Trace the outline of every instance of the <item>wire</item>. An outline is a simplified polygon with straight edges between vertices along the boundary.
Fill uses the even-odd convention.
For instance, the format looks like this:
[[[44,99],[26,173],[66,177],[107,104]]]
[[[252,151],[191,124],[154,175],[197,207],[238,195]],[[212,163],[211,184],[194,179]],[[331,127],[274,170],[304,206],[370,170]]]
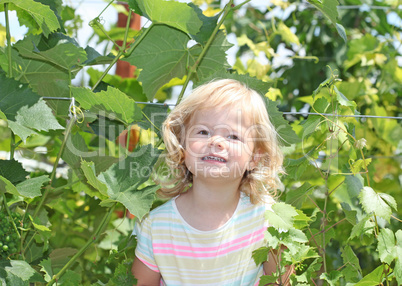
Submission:
[[[342,115],[338,114],[322,113],[300,112],[281,112],[285,115],[301,115],[305,116],[310,115],[317,115],[330,116],[341,117],[362,118],[370,118],[385,119],[389,119],[402,120],[402,117],[394,116],[387,116],[365,115]],[[177,104],[169,103],[162,103],[142,102],[134,102],[137,104],[151,105],[160,106],[174,106]],[[74,96],[73,98],[63,97],[42,97],[43,99],[60,100],[70,100],[73,102],[75,102]]]

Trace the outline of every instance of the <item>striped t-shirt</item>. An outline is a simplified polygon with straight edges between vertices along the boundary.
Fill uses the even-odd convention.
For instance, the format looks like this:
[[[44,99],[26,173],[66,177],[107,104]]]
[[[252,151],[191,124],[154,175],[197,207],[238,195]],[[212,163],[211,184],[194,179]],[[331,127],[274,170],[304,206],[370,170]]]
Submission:
[[[170,286],[179,285],[229,285],[233,286],[258,285],[260,276],[263,275],[263,265],[256,265],[252,257],[252,252],[264,245],[264,233],[267,227],[265,219],[265,211],[271,208],[272,203],[255,205],[250,202],[249,197],[242,195],[237,207],[231,218],[222,226],[215,230],[209,231],[200,231],[191,226],[183,219],[178,210],[174,198],[149,213],[141,222],[137,222],[133,234],[137,235],[137,244],[135,256],[152,270],[160,273],[162,277],[161,284]]]

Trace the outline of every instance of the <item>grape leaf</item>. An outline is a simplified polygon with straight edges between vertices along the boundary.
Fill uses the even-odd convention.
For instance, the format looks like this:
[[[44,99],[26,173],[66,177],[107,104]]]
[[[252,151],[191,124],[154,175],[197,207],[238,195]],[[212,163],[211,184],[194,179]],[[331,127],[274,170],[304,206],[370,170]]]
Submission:
[[[107,170],[99,174],[97,179],[107,186],[107,193],[110,199],[103,202],[103,205],[106,205],[113,201],[116,201],[121,203],[134,215],[140,219],[149,211],[155,196],[155,191],[160,187],[154,185],[148,186],[142,189],[138,189],[150,176],[154,165],[160,154],[160,150],[154,148],[150,145],[144,146],[137,146],[130,155],[124,160],[114,164]]]
[[[32,0],[1,0],[0,5],[2,6],[6,3],[12,4],[9,7],[10,10],[17,10],[17,12],[23,11],[25,15],[29,14],[36,23],[42,30],[44,35],[47,37],[51,33],[55,31],[60,28],[58,20],[54,12],[50,8],[49,6],[40,3]]]
[[[7,262],[11,264],[4,267],[7,273],[8,272],[9,272],[18,277],[24,281],[26,281],[35,274],[35,270],[26,262],[21,260],[11,260]],[[1,264],[4,264],[4,261],[0,261]]]
[[[341,272],[345,277],[346,281],[351,282],[358,282],[361,278],[361,273],[362,271],[357,257],[350,246],[346,245],[342,250],[342,254],[343,262],[345,266],[342,270]]]
[[[86,53],[84,49],[76,46],[72,43],[67,42],[66,44],[62,42],[55,46],[45,51],[40,51],[34,46],[34,42],[32,36],[17,42],[14,46],[22,57],[48,62],[53,65],[58,67],[67,72],[78,66],[83,64],[87,59]]]
[[[170,27],[162,25],[158,25],[150,28],[148,34],[134,50],[130,56],[122,59],[136,66],[142,70],[138,79],[143,85],[143,89],[149,100],[152,100],[159,89],[173,78],[181,78],[186,74],[188,65],[188,54],[187,43],[190,39],[189,36],[182,32]]]
[[[389,266],[395,257],[395,239],[393,231],[389,229],[385,228],[382,228],[378,237],[378,241],[377,250],[379,255],[380,261],[388,264]]]
[[[363,234],[366,234],[370,235],[373,233],[374,229],[374,223],[369,220],[371,216],[370,214],[360,220],[352,229],[352,230],[348,239],[350,240]]]
[[[0,175],[2,176],[14,184],[25,180],[29,173],[25,171],[21,163],[13,159],[11,160],[0,160]]]
[[[289,190],[286,194],[286,198],[285,202],[292,205],[297,208],[300,208],[307,197],[308,193],[309,194],[313,191],[312,186],[307,182],[303,184],[303,185],[296,189]]]
[[[42,176],[31,178],[24,181],[16,185],[17,190],[20,195],[24,197],[33,198],[42,195],[41,191],[42,185],[49,182],[50,180],[48,176],[46,175],[42,175]]]
[[[26,59],[21,57],[16,49],[12,49],[12,64],[13,76],[22,83],[28,83],[34,92],[38,93],[39,96],[50,97],[70,97],[69,88],[70,79],[69,74],[57,67],[49,63],[31,59]],[[64,117],[68,112],[69,102],[63,102],[58,100],[56,101],[52,101],[51,108],[58,114],[62,114]],[[7,57],[0,48],[0,65],[3,70],[8,70],[8,62]]]
[[[158,0],[143,0],[139,1],[134,1],[137,3],[129,2],[130,7],[132,6],[135,10],[139,8],[144,16],[155,23],[165,24],[178,29],[186,33],[194,34],[198,32],[202,24],[201,20],[198,18],[197,14],[190,6],[185,3],[176,2],[172,1]]]
[[[371,272],[362,278],[358,283],[354,284],[354,286],[365,286],[380,285],[382,284],[378,284],[384,280],[383,274],[384,268],[384,267],[385,266],[381,265],[375,269]]]
[[[260,247],[252,252],[252,256],[257,266],[264,262],[267,261],[268,257],[269,249],[268,247]]]
[[[278,202],[280,203],[275,203],[272,207],[272,211],[268,210],[267,212],[266,210],[266,219],[268,220],[269,224],[276,228],[284,230],[289,230],[293,225],[294,217],[298,215],[298,214],[294,207],[290,205],[286,204],[282,202]]]
[[[22,106],[30,107],[36,103],[37,103],[40,97],[27,86],[29,85],[23,84],[13,79],[5,77],[3,74],[0,74],[0,109],[8,119],[14,121],[18,110],[20,110]]]
[[[381,193],[376,193],[372,188],[368,187],[364,187],[360,195],[359,194],[360,201],[366,213],[374,213],[378,216],[383,218],[389,222],[392,212],[392,208],[396,209],[396,204],[395,199],[391,196],[387,194]]]
[[[108,86],[107,90],[95,93],[86,88],[78,87],[72,87],[71,90],[73,95],[79,102],[82,108],[89,110],[94,113],[105,116],[123,123],[129,125],[134,122],[142,119],[141,109],[137,105],[135,101],[119,90],[115,88]]]
[[[326,281],[331,286],[336,286],[339,280],[342,276],[341,272],[335,270],[328,273],[322,273],[320,276],[320,278]]]
[[[49,258],[50,259],[42,260],[39,264],[41,267],[40,271],[45,273],[44,276],[45,281],[48,282],[50,281],[53,276],[53,272],[51,263],[51,259]]]
[[[192,38],[199,43],[204,46],[210,37],[217,24],[218,18],[219,20],[220,15],[219,13],[216,15],[212,17],[208,17],[204,15],[202,10],[197,6],[191,2],[187,4],[193,8],[196,13],[197,13],[198,17],[202,22],[203,23],[201,27],[199,32],[196,34],[192,34]]]
[[[32,130],[42,131],[57,130],[64,129],[64,127],[60,125],[54,116],[51,109],[47,106],[43,99],[38,99],[40,100],[31,107],[23,106],[17,113],[15,123],[19,126],[25,127],[20,134],[21,129],[17,128],[13,124],[9,127],[17,134],[24,142],[28,136],[37,132]],[[27,128],[31,130],[31,134],[28,135]]]
[[[88,182],[88,183],[96,189],[99,190],[102,195],[106,197],[107,195],[107,186],[101,182],[96,178],[94,162],[90,162],[82,161],[81,163],[81,167]]]
[[[191,78],[196,82],[213,74],[219,71],[225,70],[230,67],[226,60],[227,56],[226,51],[233,46],[226,40],[226,36],[224,32],[220,30],[216,35],[208,49],[206,53],[201,60],[199,64],[197,69],[196,78]],[[192,67],[198,59],[199,61],[199,56],[203,49],[200,45],[194,45],[189,50],[189,63]]]

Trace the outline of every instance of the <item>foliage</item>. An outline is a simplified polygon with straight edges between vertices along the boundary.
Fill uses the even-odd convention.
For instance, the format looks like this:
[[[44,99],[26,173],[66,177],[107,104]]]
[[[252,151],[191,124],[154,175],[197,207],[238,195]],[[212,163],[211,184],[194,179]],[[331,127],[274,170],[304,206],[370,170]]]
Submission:
[[[286,264],[295,264],[296,273],[290,277],[293,285],[402,285],[402,258],[401,203],[402,126],[396,119],[356,117],[361,114],[397,117],[402,115],[402,69],[396,60],[400,55],[400,28],[388,23],[387,14],[398,5],[397,1],[371,2],[382,10],[337,10],[337,0],[313,1],[309,3],[275,1],[269,6],[256,8],[249,0],[236,6],[231,0],[223,8],[218,1],[196,1],[190,4],[160,0],[128,1],[130,9],[150,20],[151,24],[137,32],[126,29],[122,32],[106,31],[98,16],[91,23],[100,40],[113,43],[118,52],[101,54],[92,47],[81,47],[72,36],[82,24],[72,7],[62,5],[62,1],[32,0],[0,0],[0,12],[6,16],[6,30],[0,30],[7,44],[0,48],[0,147],[9,156],[0,160],[1,226],[0,285],[53,285],[133,285],[135,281],[130,270],[136,240],[131,234],[134,223],[129,214],[140,218],[161,202],[154,197],[158,186],[149,178],[154,168],[163,165],[163,145],[160,139],[160,126],[168,111],[166,105],[140,105],[141,101],[163,101],[176,96],[179,103],[191,81],[195,86],[216,77],[236,78],[264,94],[272,121],[282,140],[287,175],[282,178],[285,188],[278,202],[267,215],[271,224],[266,233],[267,245],[255,252],[254,258],[257,264],[266,260],[268,253],[285,247],[275,276],[262,276],[260,285],[276,283]],[[120,59],[138,67],[134,79],[124,79],[109,73],[110,69]],[[25,38],[13,44],[8,12],[15,9],[20,24],[29,27]],[[239,47],[234,65],[228,63],[227,54],[232,45],[228,41],[227,32],[235,36]],[[73,87],[70,81],[85,69],[91,78],[88,87]],[[301,110],[301,116],[283,116],[282,112]],[[362,2],[345,0],[343,7]],[[173,86],[180,86],[180,94],[173,94]],[[280,63],[282,49],[288,62]],[[27,165],[28,158],[35,163],[34,168]],[[123,45],[115,45],[119,34]],[[401,11],[392,12],[401,18]]]

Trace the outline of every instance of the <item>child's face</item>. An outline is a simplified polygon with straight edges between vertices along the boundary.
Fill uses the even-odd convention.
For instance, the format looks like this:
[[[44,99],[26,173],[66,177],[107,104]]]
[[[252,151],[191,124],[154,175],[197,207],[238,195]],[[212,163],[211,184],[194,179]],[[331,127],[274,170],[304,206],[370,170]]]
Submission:
[[[197,111],[186,128],[185,155],[185,163],[190,172],[194,175],[194,179],[198,178],[227,179],[241,179],[245,171],[254,168],[254,163],[252,159],[254,147],[253,133],[253,127],[250,120],[242,112],[240,108],[236,108],[224,107]]]

